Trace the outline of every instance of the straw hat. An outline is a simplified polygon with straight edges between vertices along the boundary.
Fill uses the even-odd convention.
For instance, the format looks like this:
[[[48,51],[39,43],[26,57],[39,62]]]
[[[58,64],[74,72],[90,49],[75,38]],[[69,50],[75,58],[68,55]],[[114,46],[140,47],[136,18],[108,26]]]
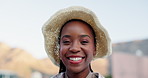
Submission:
[[[60,30],[63,25],[64,24],[68,21],[73,19],[77,19],[82,20],[86,22],[91,25],[96,35],[96,56],[95,54],[94,59],[99,58],[105,57],[111,54],[111,41],[107,32],[104,28],[99,22],[95,14],[91,11],[90,10],[83,7],[78,6],[74,6],[72,7],[66,8],[61,10],[57,12],[52,16],[51,17],[44,25],[42,28],[43,36],[44,34],[45,44],[45,49],[49,57],[55,65],[59,66],[60,61],[59,56],[59,46],[58,39],[59,41],[58,37],[59,39]]]

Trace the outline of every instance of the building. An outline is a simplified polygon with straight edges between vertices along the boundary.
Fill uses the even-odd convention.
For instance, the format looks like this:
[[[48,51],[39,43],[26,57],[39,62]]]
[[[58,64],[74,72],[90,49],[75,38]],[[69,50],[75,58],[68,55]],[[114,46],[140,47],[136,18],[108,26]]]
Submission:
[[[4,70],[0,70],[0,78],[21,78],[19,77],[18,76],[15,72]]]
[[[146,56],[141,56],[140,53],[136,53],[139,55],[128,54],[130,53],[118,52],[114,52],[112,55],[111,59],[112,67],[112,77],[115,78],[148,78],[148,73],[147,75],[148,69],[148,65],[147,67],[148,63],[148,57]]]

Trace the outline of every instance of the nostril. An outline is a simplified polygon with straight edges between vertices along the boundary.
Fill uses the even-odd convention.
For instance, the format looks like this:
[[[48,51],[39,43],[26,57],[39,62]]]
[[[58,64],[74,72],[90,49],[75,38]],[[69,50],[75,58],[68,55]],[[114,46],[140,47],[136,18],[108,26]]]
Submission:
[[[72,47],[68,50],[71,52],[80,52],[80,48],[76,47]]]
[[[70,52],[80,52],[80,50],[78,49],[69,49]]]
[[[78,42],[76,42],[71,45],[69,50],[71,51],[69,52],[80,52],[81,48],[80,50],[80,44],[79,46]]]

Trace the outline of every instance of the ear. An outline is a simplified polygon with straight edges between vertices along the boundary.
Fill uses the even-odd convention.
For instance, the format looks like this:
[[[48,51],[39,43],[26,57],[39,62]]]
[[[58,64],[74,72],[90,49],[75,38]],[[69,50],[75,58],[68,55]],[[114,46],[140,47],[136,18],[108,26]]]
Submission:
[[[96,54],[96,47],[93,52],[93,56],[97,55]]]

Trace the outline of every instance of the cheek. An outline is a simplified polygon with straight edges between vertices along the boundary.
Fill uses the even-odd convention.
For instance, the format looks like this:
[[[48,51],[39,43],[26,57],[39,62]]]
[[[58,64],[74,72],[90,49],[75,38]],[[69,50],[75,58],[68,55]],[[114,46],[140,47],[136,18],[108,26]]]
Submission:
[[[97,55],[96,54],[96,47],[94,43],[91,45],[91,48],[93,56]]]
[[[89,58],[93,58],[93,52],[94,51],[90,50],[89,51],[87,54]]]
[[[96,54],[96,47],[94,45],[93,52],[93,56],[97,55]]]
[[[61,60],[62,58],[66,53],[68,49],[68,47],[62,46],[60,46],[60,52],[59,50],[60,58]]]
[[[95,47],[89,46],[89,47],[85,49],[87,49],[86,54],[90,59],[94,59],[93,58],[95,54]]]

